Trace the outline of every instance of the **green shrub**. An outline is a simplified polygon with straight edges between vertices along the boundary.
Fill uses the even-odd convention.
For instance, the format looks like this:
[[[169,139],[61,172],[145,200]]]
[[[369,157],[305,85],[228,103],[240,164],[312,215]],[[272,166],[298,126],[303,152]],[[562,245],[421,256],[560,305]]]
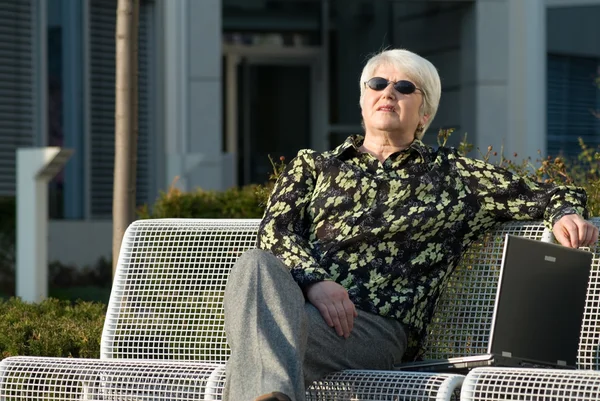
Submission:
[[[100,340],[107,306],[101,303],[83,302],[72,303],[49,298],[38,304],[26,303],[16,298],[12,298],[6,301],[0,301],[0,358],[18,355],[98,358],[100,351]]]
[[[534,161],[530,159],[525,159],[519,162],[507,157],[501,148],[499,153],[489,145],[485,154],[478,149],[480,159],[508,169],[523,177],[527,177],[538,182],[550,182],[560,184],[576,185],[584,188],[588,196],[588,207],[590,216],[600,216],[600,148],[593,149],[589,147],[579,138],[579,143],[581,151],[577,158],[569,159],[559,156],[548,156],[544,158],[540,156]],[[438,144],[445,145],[454,129],[439,130],[438,137]],[[473,145],[467,142],[465,135],[458,148],[461,153],[465,155],[473,150]],[[518,154],[514,153],[512,158],[517,159]]]
[[[167,192],[162,192],[152,207],[145,205],[138,210],[138,216],[143,219],[154,218],[259,218],[263,216],[265,202],[262,185],[249,185],[239,188],[233,188],[223,191],[207,191],[200,188],[190,192],[185,192],[173,187]]]
[[[255,184],[232,188],[222,191],[208,191],[199,188],[193,191],[185,192],[172,186],[167,192],[161,192],[153,206],[144,205],[137,210],[138,218],[144,219],[155,218],[259,218],[263,216],[267,201],[272,191],[275,182],[285,167],[285,159],[282,155],[277,162],[269,156],[273,171],[265,184]]]

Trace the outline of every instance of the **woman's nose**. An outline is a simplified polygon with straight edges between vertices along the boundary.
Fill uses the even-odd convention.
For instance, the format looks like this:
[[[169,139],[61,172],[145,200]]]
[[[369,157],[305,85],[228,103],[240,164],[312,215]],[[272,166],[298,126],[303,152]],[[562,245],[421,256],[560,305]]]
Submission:
[[[396,96],[394,87],[392,82],[389,82],[385,89],[383,91],[382,95],[386,97],[386,98],[390,98],[395,99]]]

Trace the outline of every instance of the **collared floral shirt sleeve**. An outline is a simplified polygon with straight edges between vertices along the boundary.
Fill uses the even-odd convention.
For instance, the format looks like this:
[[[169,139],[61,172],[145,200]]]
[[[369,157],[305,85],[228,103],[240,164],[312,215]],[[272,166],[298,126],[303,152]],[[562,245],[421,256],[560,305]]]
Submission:
[[[510,220],[534,220],[543,219],[547,228],[551,230],[555,222],[562,217],[569,214],[578,214],[587,218],[587,211],[585,207],[587,199],[586,192],[580,187],[539,183],[519,176],[507,170],[490,164],[483,161],[460,156],[455,153],[449,156],[456,160],[457,167],[471,191],[476,194],[482,208],[492,214],[494,218],[501,221]]]
[[[296,282],[302,287],[315,282],[331,279],[326,270],[320,267],[314,256],[314,236],[310,231],[310,218],[307,213],[308,205],[315,191],[316,175],[314,160],[314,152],[307,150],[301,150],[297,157],[290,161],[276,183],[269,201],[259,229],[257,248],[268,250],[279,258],[289,267]]]

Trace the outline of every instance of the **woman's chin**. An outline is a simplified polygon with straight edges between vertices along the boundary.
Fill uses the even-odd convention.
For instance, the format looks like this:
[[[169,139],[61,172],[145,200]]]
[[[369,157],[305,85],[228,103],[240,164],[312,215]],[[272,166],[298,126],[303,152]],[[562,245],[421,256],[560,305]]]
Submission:
[[[376,123],[369,126],[371,127],[367,126],[367,128],[372,128],[370,129],[374,131],[378,131],[391,132],[400,131],[400,127],[396,124],[384,123]]]

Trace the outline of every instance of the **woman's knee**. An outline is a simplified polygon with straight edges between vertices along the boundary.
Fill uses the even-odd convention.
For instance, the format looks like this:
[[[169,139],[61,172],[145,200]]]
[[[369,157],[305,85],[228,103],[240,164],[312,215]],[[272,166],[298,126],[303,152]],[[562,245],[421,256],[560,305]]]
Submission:
[[[230,274],[231,275],[243,274],[242,275],[254,274],[261,270],[269,269],[275,266],[280,267],[281,263],[276,257],[269,252],[261,249],[251,249],[242,254],[235,263]]]
[[[278,280],[287,279],[290,274],[289,270],[278,258],[268,251],[257,249],[252,249],[243,253],[238,259],[234,265],[229,275],[228,282],[250,282],[255,280],[259,280],[259,277],[265,278],[270,277],[273,279],[278,276]]]
[[[235,264],[263,264],[271,262],[274,257],[270,252],[261,249],[255,248],[246,251],[239,257]]]

